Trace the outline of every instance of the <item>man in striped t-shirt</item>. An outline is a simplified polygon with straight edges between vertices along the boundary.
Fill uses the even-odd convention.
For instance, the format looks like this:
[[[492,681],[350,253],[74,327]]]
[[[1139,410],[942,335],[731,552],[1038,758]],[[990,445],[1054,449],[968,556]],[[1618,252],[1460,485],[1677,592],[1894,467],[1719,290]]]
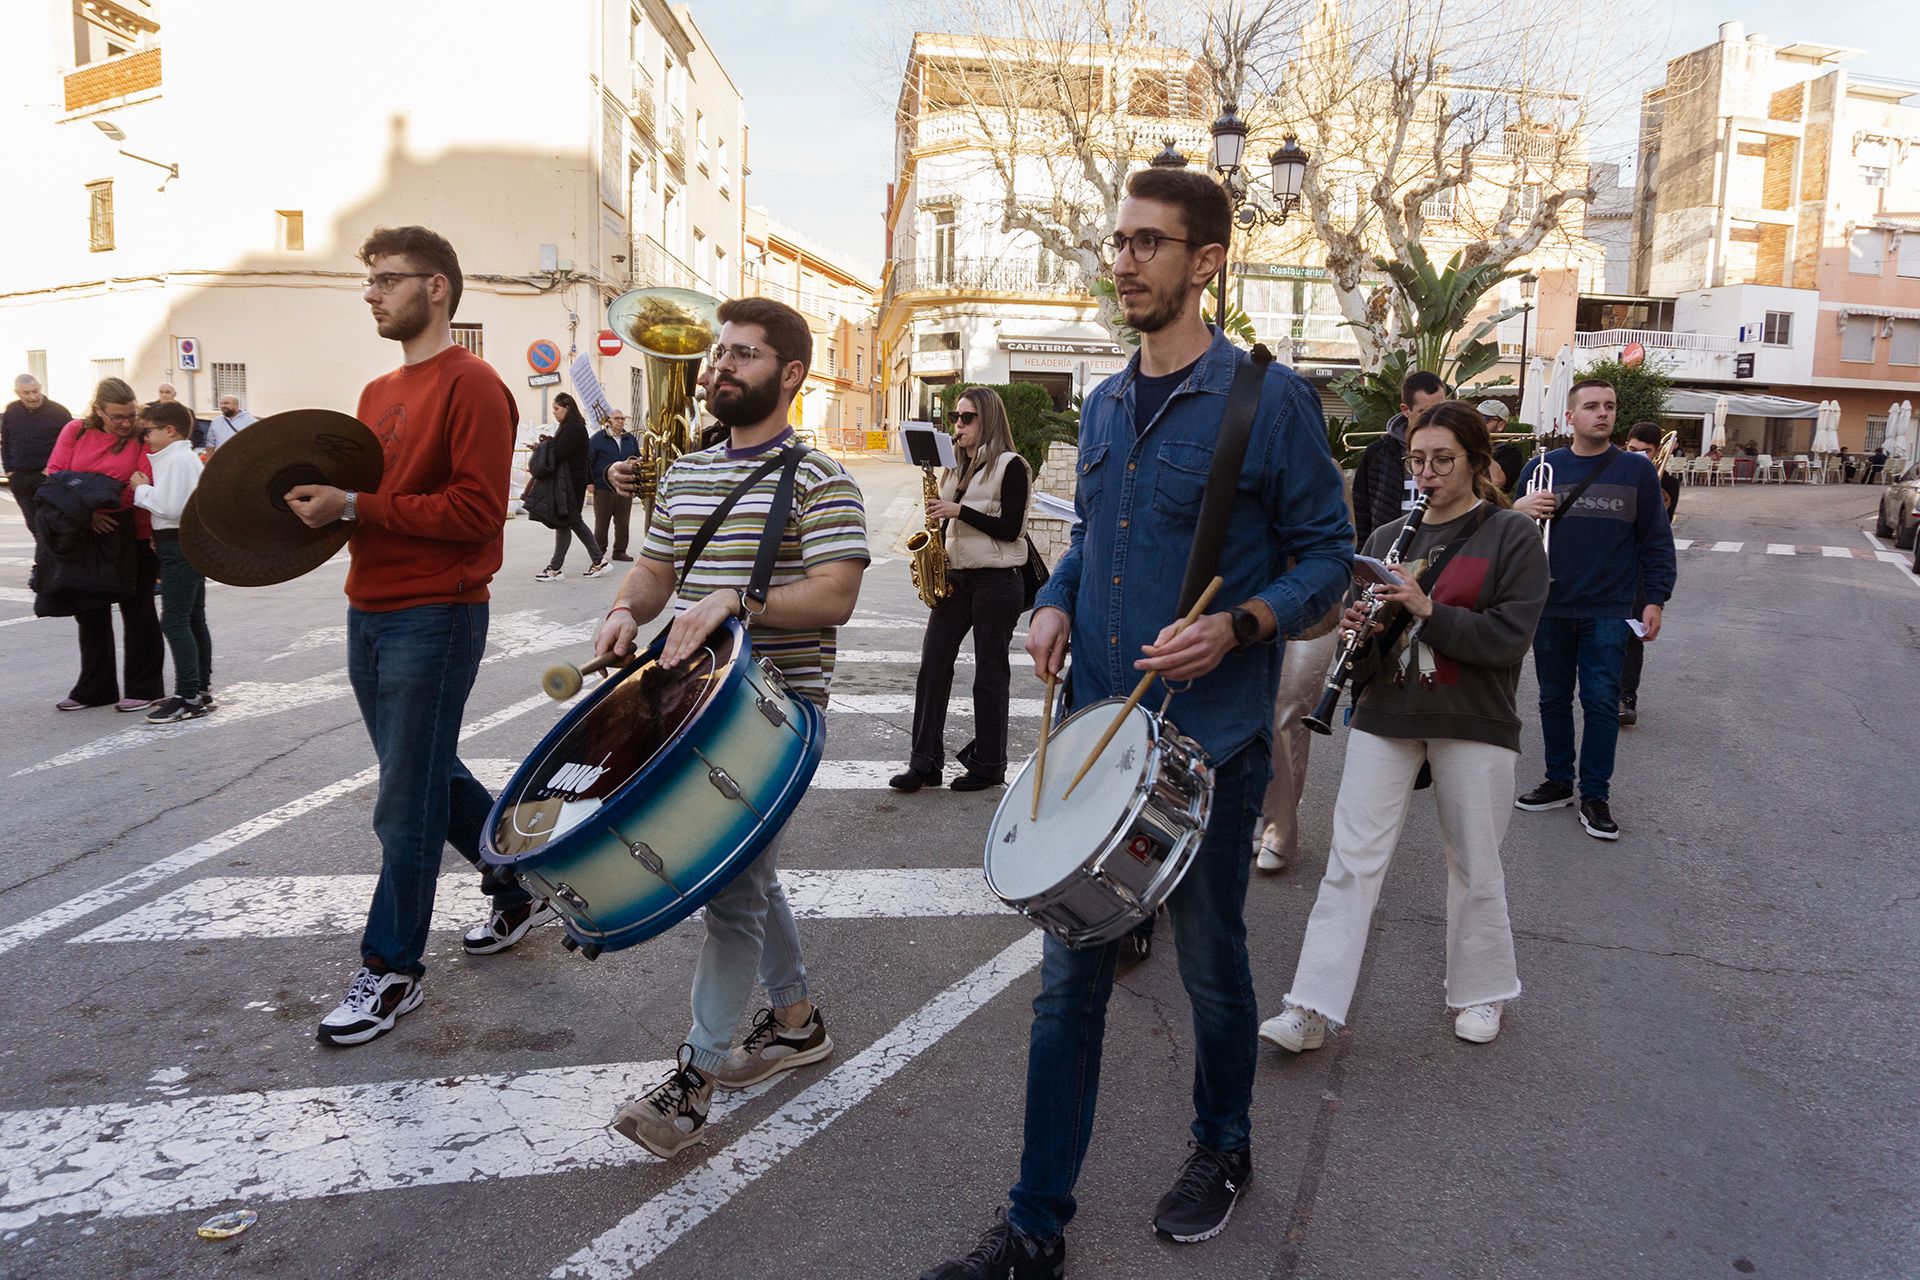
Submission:
[[[668,668],[686,662],[728,617],[749,624],[755,652],[770,657],[796,692],[825,707],[833,665],[835,628],[851,618],[868,556],[862,495],[834,461],[811,452],[799,466],[791,508],[764,603],[749,595],[752,571],[779,477],[775,470],[741,496],[676,590],[680,568],[699,529],[723,500],[794,439],[786,417],[811,363],[812,336],[801,314],[771,299],[746,297],[720,306],[721,333],[710,357],[709,411],[731,431],[728,442],[678,459],[664,475],[641,555],[623,583],[595,641],[598,654],[631,655],[640,626],[671,607],[674,615],[659,661]],[[833,1049],[819,1011],[809,1000],[796,923],[777,876],[778,834],[759,857],[737,874],[705,907],[706,940],[693,978],[693,1025],[674,1071],[663,1084],[619,1109],[615,1129],[665,1159],[701,1139],[714,1086],[741,1089],[783,1070],[823,1060]],[[758,974],[770,1000],[741,1046],[732,1047],[732,1032]],[[634,463],[618,463],[608,469],[616,489],[632,492]]]

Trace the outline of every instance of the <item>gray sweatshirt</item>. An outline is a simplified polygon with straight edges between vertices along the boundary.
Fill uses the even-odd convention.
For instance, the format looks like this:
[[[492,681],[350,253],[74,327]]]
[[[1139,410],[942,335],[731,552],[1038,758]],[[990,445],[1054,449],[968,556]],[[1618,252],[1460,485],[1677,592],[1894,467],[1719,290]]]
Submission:
[[[1429,593],[1435,602],[1432,617],[1401,635],[1390,655],[1376,652],[1358,673],[1366,681],[1351,723],[1354,729],[1393,739],[1470,739],[1518,751],[1520,727],[1515,701],[1519,674],[1548,595],[1549,573],[1537,522],[1511,509],[1493,510],[1479,530],[1450,558]],[[1444,525],[1423,525],[1406,554],[1407,570],[1418,579],[1428,557],[1472,527],[1474,510]],[[1367,554],[1383,558],[1405,518],[1375,529],[1365,548]]]

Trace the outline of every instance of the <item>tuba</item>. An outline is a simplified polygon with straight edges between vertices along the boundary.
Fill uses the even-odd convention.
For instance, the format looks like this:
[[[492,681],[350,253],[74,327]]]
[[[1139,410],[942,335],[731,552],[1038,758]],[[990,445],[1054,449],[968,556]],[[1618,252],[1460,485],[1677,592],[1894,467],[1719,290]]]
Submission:
[[[699,427],[696,398],[701,365],[719,334],[718,300],[696,290],[668,287],[634,289],[617,296],[608,308],[608,327],[642,355],[645,384],[645,413],[637,427],[640,448],[636,463],[636,498],[642,503],[646,524],[650,524],[662,477],[676,458],[699,447]]]

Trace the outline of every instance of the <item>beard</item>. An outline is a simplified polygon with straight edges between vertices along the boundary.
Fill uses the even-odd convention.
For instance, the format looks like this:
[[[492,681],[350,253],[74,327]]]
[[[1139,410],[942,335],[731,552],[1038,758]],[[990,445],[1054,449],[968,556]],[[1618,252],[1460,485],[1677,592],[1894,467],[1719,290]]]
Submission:
[[[1160,296],[1149,287],[1147,292],[1130,300],[1123,300],[1121,311],[1126,323],[1138,332],[1149,333],[1164,329],[1179,319],[1185,307],[1184,290],[1175,296]],[[1129,307],[1129,303],[1139,309],[1137,313]]]
[[[777,372],[759,383],[735,382],[730,375],[724,377],[716,376],[706,402],[708,410],[717,421],[730,428],[754,426],[772,414],[778,403],[780,378]]]
[[[376,322],[377,332],[382,338],[406,343],[423,333],[431,321],[431,311],[424,295],[413,299],[404,306],[388,306],[386,317]]]

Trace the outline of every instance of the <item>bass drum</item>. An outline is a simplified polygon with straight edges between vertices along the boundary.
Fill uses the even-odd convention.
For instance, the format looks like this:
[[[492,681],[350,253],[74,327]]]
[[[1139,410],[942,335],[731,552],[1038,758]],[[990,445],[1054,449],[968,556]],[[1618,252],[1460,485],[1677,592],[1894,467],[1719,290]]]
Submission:
[[[1212,808],[1213,772],[1204,752],[1161,717],[1138,706],[1129,711],[1093,768],[1070,797],[1062,797],[1073,775],[1124,704],[1120,698],[1091,704],[1062,722],[1049,736],[1049,770],[1036,821],[1032,817],[1035,764],[1032,758],[1010,782],[988,832],[983,865],[988,885],[994,894],[1071,948],[1092,947],[1113,942],[1153,915],[1177,887],[1199,849]]]
[[[759,854],[784,825],[818,768],[824,741],[822,712],[810,701],[791,692],[771,661],[754,658],[748,632],[732,619],[690,661],[671,671],[657,665],[661,639],[566,716],[516,772],[491,811],[480,850],[487,863],[512,873],[532,893],[557,910],[572,943],[591,957],[604,949],[622,949],[656,936],[698,910]]]

